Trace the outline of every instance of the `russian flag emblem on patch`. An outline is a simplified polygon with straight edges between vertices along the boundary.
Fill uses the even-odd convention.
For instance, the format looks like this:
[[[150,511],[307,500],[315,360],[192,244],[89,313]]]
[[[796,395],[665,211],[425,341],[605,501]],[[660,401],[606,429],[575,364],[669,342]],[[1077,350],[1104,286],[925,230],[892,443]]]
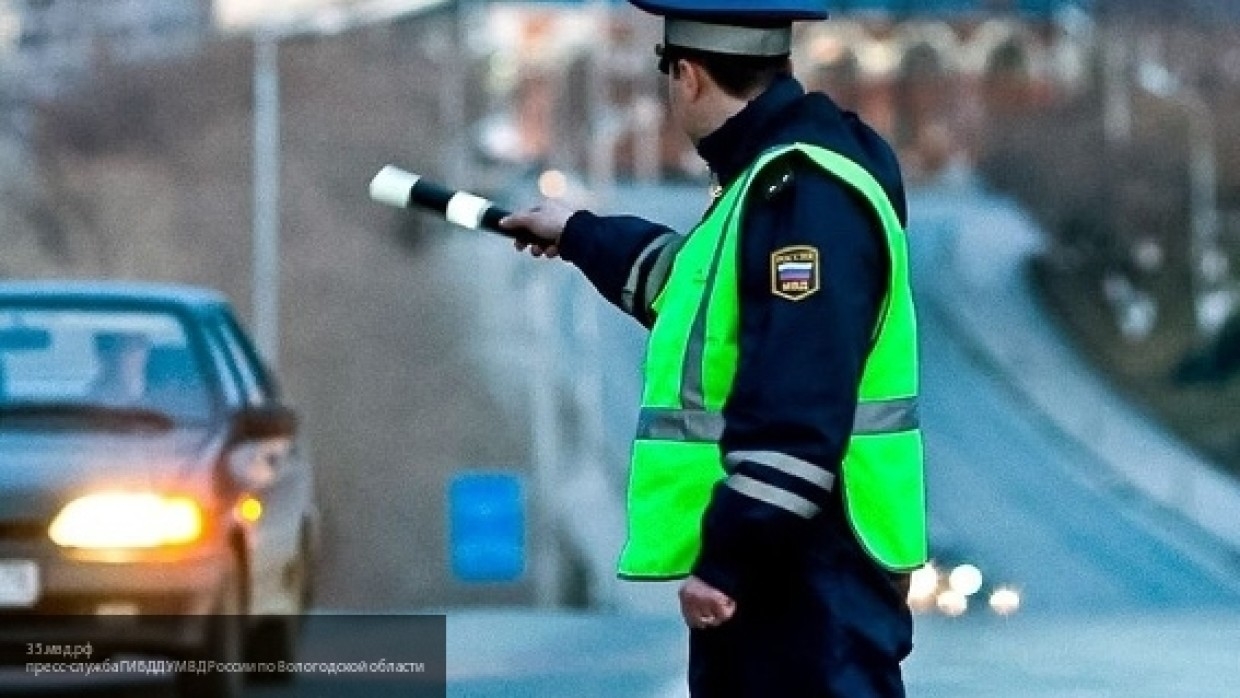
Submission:
[[[771,274],[772,294],[788,300],[797,301],[804,299],[819,289],[819,254],[817,249],[811,246],[793,246],[779,249],[771,254]]]

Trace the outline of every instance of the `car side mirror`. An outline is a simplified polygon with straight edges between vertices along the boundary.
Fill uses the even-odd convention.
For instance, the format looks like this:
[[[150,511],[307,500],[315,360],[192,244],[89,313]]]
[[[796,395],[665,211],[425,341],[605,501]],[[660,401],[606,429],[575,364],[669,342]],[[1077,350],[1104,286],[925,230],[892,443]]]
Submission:
[[[256,440],[294,436],[298,425],[298,417],[293,410],[282,405],[269,405],[258,407],[246,407],[236,416],[235,435],[239,440]]]

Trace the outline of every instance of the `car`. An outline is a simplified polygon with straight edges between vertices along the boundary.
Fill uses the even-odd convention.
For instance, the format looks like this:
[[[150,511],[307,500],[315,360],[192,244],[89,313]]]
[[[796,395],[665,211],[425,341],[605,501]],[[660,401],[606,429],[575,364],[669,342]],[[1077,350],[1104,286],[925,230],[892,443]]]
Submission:
[[[300,617],[310,605],[319,520],[301,423],[224,296],[209,289],[180,285],[127,282],[0,282],[0,643],[20,661],[37,661],[62,638],[89,638],[93,663],[109,656],[138,655],[231,663],[288,661],[295,657]],[[228,696],[241,691],[238,671],[176,672],[182,694]]]

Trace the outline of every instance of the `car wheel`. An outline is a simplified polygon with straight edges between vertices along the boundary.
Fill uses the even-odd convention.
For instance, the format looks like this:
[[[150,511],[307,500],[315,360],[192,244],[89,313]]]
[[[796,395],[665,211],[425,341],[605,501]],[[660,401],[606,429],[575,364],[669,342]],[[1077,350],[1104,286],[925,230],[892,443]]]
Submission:
[[[241,566],[235,555],[231,555],[212,614],[208,617],[206,636],[203,646],[188,659],[215,662],[214,670],[199,673],[183,672],[177,675],[178,695],[182,698],[235,698],[241,695],[244,677],[241,671],[221,671],[220,664],[239,664],[243,656],[243,621],[242,586],[240,576]]]
[[[275,664],[282,662],[291,663],[296,661],[302,625],[302,616],[308,608],[311,596],[311,578],[312,570],[309,542],[304,530],[300,538],[299,553],[289,573],[288,594],[296,600],[296,612],[286,616],[264,618],[253,629],[246,642],[248,662]],[[258,671],[249,676],[252,681],[266,683],[290,683],[296,675],[292,672],[268,672]]]

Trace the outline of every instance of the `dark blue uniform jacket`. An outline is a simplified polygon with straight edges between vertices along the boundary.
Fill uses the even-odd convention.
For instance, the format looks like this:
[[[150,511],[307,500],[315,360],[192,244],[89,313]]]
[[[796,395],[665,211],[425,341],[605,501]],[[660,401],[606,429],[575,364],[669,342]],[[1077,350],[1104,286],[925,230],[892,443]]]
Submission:
[[[777,454],[837,476],[853,422],[860,376],[870,346],[887,284],[886,250],[881,227],[866,203],[845,185],[795,156],[785,166],[792,176],[774,189],[757,186],[741,228],[739,271],[741,297],[739,363],[734,388],[724,408],[725,428],[721,444],[724,453]],[[784,468],[771,467],[760,459],[730,464],[740,473],[780,496],[755,497],[723,484],[716,488],[703,523],[703,549],[693,573],[743,603],[746,597],[775,591],[768,582],[806,571],[806,554],[860,568],[868,566],[842,514],[838,485],[827,489]],[[823,146],[860,163],[880,181],[903,221],[907,214],[898,163],[888,145],[855,115],[840,109],[824,94],[807,94],[795,79],[788,77],[777,80],[768,90],[699,144],[698,150],[723,185],[740,175],[763,151],[796,140]],[[623,286],[644,250],[669,230],[643,219],[624,216],[603,217],[580,211],[570,219],[560,242],[561,256],[578,266],[606,298],[620,306]],[[820,289],[799,301],[786,300],[773,293],[772,253],[784,247],[810,245],[819,251]],[[811,517],[777,504],[785,492],[813,505]],[[638,299],[633,315],[648,326],[648,299]]]

